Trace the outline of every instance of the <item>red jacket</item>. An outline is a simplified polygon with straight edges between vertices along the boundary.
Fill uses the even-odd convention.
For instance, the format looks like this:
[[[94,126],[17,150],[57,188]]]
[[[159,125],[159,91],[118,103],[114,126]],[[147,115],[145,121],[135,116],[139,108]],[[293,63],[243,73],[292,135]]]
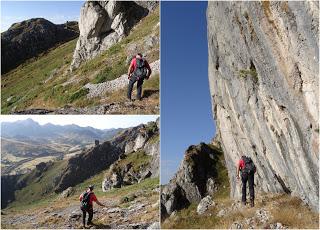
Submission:
[[[134,57],[131,62],[130,67],[131,65],[130,73],[132,73],[136,68],[136,64],[137,66],[136,61],[136,57]],[[145,65],[146,69],[147,68],[149,73],[151,73],[151,69],[149,63],[145,60],[144,59]]]
[[[241,158],[238,163],[240,170],[244,169],[245,165],[245,163],[243,159]],[[255,167],[255,171],[256,173],[256,169]]]
[[[97,199],[94,193],[93,192],[89,192],[92,194],[90,194],[89,205],[93,206],[91,205],[93,205],[93,201],[95,201],[96,203]],[[79,198],[80,200],[81,202],[83,198],[83,196],[85,192],[81,194]]]

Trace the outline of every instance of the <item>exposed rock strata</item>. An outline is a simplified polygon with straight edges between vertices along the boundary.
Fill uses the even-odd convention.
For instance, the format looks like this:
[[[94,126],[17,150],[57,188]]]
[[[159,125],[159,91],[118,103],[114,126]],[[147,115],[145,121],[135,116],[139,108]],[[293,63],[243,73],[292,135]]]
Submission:
[[[249,155],[257,166],[257,188],[266,192],[286,192],[299,197],[318,211],[319,193],[319,112],[319,1],[277,2],[264,2],[209,2],[207,12],[209,52],[209,78],[212,101],[212,108],[216,121],[217,131],[221,138],[221,145],[224,152],[230,179],[232,197],[240,197],[240,187],[236,185],[236,163],[242,154]]]

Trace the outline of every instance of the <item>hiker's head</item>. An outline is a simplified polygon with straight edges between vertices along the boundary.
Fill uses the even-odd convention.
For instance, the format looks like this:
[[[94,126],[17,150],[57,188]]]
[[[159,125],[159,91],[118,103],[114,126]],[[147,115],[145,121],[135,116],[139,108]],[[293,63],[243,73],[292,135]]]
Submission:
[[[94,185],[91,185],[88,187],[90,191],[93,191],[94,187]]]
[[[138,53],[136,56],[136,58],[140,59],[144,56],[140,53]]]

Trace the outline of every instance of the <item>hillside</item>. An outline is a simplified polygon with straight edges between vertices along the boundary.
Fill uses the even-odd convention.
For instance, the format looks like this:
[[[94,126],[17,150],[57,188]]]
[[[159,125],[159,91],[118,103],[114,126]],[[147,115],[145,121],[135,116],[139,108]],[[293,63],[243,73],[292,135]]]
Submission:
[[[159,7],[156,7],[128,30],[117,42],[109,46],[106,50],[101,50],[89,59],[83,62],[75,69],[70,70],[70,66],[74,59],[74,53],[77,48],[77,38],[50,50],[37,57],[30,60],[2,76],[2,107],[1,111],[5,114],[11,113],[38,114],[45,114],[49,113],[62,114],[101,114],[110,113],[143,114],[158,113],[159,109],[159,70],[160,66],[159,59]],[[146,58],[151,65],[154,73],[149,80],[145,81],[143,94],[144,96],[144,101],[126,102],[126,93],[127,77],[123,74],[126,74],[130,60],[137,52],[141,52],[147,56]],[[101,39],[96,36],[96,40]],[[81,25],[79,25],[81,34]]]
[[[15,23],[6,31],[1,34],[1,74],[6,73],[23,63],[30,58],[36,57],[36,56],[45,51],[58,45],[76,38],[79,34],[78,26],[78,22],[68,22],[64,24],[57,25],[43,18],[32,18],[32,19],[16,23]]]
[[[100,201],[105,202],[108,208],[97,209],[95,220],[96,227],[101,228],[108,226],[116,228],[138,226],[144,229],[159,220],[159,204],[158,200],[159,194],[159,124],[155,122],[127,129],[112,139],[89,149],[76,156],[67,159],[49,163],[42,163],[29,173],[19,177],[6,177],[2,182],[2,193],[6,195],[2,197],[2,207],[8,204],[7,208],[2,210],[2,228],[18,228],[29,227],[38,228],[42,227],[47,228],[79,228],[81,223],[78,197],[86,188],[90,184],[95,184],[95,191]],[[25,213],[33,209],[32,215]],[[25,216],[25,221],[21,221],[21,216]],[[121,171],[124,167],[128,170]]]

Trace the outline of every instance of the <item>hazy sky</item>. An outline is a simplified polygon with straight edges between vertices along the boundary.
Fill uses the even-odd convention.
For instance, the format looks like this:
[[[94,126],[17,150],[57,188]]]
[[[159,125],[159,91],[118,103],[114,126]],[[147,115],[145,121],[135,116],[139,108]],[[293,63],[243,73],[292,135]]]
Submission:
[[[1,31],[5,31],[14,23],[23,21],[31,18],[35,18],[39,17],[44,18],[56,24],[60,24],[65,22],[74,20],[78,21],[80,13],[80,9],[84,1],[5,1],[1,0]]]
[[[59,125],[75,124],[84,127],[88,126],[93,127],[98,129],[121,128],[125,128],[138,125],[142,123],[146,123],[150,121],[155,121],[158,117],[158,115],[62,115],[64,116],[58,115],[0,115],[0,122],[13,122],[19,120],[25,120],[30,118],[42,125],[48,123]]]

